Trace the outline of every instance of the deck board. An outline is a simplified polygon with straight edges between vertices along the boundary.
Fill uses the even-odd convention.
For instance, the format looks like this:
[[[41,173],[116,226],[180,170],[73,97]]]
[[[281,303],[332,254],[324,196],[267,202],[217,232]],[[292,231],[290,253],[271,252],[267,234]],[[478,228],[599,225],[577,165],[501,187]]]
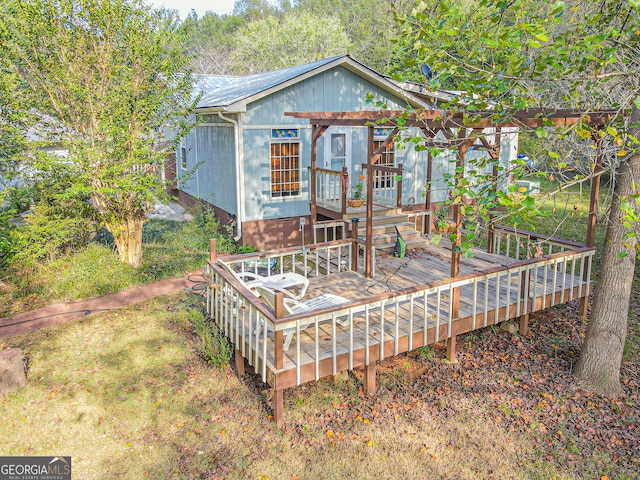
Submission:
[[[463,332],[497,323],[524,313],[525,304],[528,312],[541,309],[577,296],[577,292],[586,291],[587,283],[582,280],[582,266],[577,263],[564,264],[531,270],[528,297],[521,299],[522,275],[517,272],[495,271],[496,267],[511,267],[516,261],[507,257],[475,250],[473,258],[460,257],[460,275],[491,271],[496,272],[459,288],[459,313],[457,318],[449,320],[451,287],[444,284],[439,293],[426,293],[422,291],[411,294],[409,298],[398,303],[391,300],[372,301],[372,297],[384,298],[384,294],[398,290],[413,291],[421,284],[431,285],[450,278],[451,260],[450,243],[444,241],[437,245],[430,244],[426,249],[412,252],[406,257],[376,256],[376,276],[368,279],[358,272],[344,271],[311,278],[305,298],[312,298],[325,293],[333,293],[363,304],[361,310],[353,314],[353,323],[342,325],[325,320],[316,326],[312,324],[300,329],[300,338],[294,333],[290,348],[283,352],[283,363],[277,374],[282,378],[280,385],[287,386],[321,377],[339,370],[368,363],[370,358],[378,359],[412,349]],[[271,369],[275,364],[274,332],[269,330],[267,334],[266,360]],[[244,317],[245,332],[255,328],[257,317],[255,313]],[[253,362],[259,369],[265,349],[261,344]],[[367,301],[369,329],[365,328],[364,305]],[[465,327],[460,326],[463,319],[467,322]],[[258,339],[262,343],[263,331]],[[251,342],[256,343],[255,334]],[[498,280],[501,286],[497,292]],[[384,308],[379,306],[388,302]]]

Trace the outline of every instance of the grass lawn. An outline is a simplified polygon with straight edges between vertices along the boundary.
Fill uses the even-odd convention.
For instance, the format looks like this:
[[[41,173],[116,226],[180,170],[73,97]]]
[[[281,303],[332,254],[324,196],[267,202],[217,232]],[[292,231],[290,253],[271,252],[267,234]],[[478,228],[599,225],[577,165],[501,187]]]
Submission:
[[[551,310],[535,317],[529,337],[519,337],[491,328],[459,338],[458,365],[443,364],[444,353],[439,346],[384,361],[378,375],[380,386],[375,396],[364,395],[361,370],[353,372],[339,383],[328,379],[285,391],[285,425],[281,431],[270,418],[272,405],[269,390],[254,374],[240,378],[228,364],[216,368],[202,360],[191,317],[201,309],[202,299],[178,294],[15,338],[0,340],[0,348],[19,347],[28,355],[29,385],[0,399],[0,455],[71,455],[75,478],[254,478],[258,479],[337,478],[516,478],[637,478],[640,413],[637,351],[626,356],[623,371],[628,396],[620,400],[604,399],[573,389],[568,371],[575,360],[585,325],[569,308]]]
[[[108,239],[97,238],[79,251],[57,259],[50,263],[43,263],[31,270],[14,274],[10,272],[0,272],[0,317],[8,316],[62,301],[70,301],[106,295],[130,287],[169,277],[182,276],[185,272],[201,269],[208,255],[209,238],[217,235],[217,225],[198,216],[196,221],[183,222],[153,219],[146,221],[143,236],[143,266],[137,269],[119,262],[114,246]],[[233,242],[218,241],[219,249],[233,247]]]
[[[285,424],[280,430],[270,418],[272,408],[271,390],[254,374],[239,377],[228,361],[228,345],[202,328],[202,297],[176,294],[10,339],[0,339],[0,349],[20,347],[28,360],[28,386],[0,398],[0,455],[71,455],[74,478],[103,479],[173,478],[292,479],[344,478],[381,479],[548,479],[637,479],[640,466],[640,282],[635,281],[630,312],[629,331],[622,367],[623,399],[608,399],[575,389],[569,372],[577,359],[587,323],[577,315],[576,303],[534,314],[528,336],[512,335],[493,327],[458,337],[457,364],[445,364],[443,344],[385,360],[378,368],[378,393],[370,396],[363,393],[363,371],[356,370],[338,380],[324,379],[285,391]],[[47,269],[41,286],[45,300],[94,296],[202,266],[208,233],[198,234],[197,225],[150,223],[145,254],[151,261],[142,270],[128,273],[112,261],[99,262],[109,250],[98,244]],[[588,194],[571,191],[545,206],[551,212],[536,225],[537,232],[584,241]],[[22,309],[30,304],[28,295],[5,294],[21,300]],[[605,228],[599,226],[596,238],[601,243]]]

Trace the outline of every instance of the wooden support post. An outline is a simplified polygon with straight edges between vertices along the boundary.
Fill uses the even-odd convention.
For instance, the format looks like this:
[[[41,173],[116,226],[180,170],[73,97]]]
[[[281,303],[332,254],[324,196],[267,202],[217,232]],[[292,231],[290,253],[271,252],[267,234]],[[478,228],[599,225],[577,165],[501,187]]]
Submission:
[[[283,368],[283,354],[284,332],[281,330],[276,330],[274,337],[274,346],[275,350],[274,352],[275,368],[279,370]],[[281,319],[284,315],[284,294],[281,292],[277,292],[275,299],[275,313],[276,319]]]
[[[238,375],[243,376],[245,373],[245,365],[244,358],[242,355],[242,351],[237,348],[235,348],[234,356],[235,358],[235,364]]]
[[[456,238],[452,244],[451,269],[451,277],[455,278],[459,275],[460,265],[461,235],[462,218],[461,211],[461,204],[462,199],[453,199],[453,220],[456,230],[455,234]],[[456,157],[456,178],[464,178],[464,161],[468,149],[474,140],[467,139],[459,146]],[[453,320],[459,317],[459,308],[460,292],[459,287],[453,289],[451,301],[451,316]],[[466,139],[466,131],[460,128],[458,138],[462,140]]]
[[[310,179],[310,194],[311,200],[310,204],[311,222],[311,226],[316,225],[317,221],[317,140],[325,133],[329,126],[312,125],[311,152]]]
[[[450,363],[457,363],[456,352],[455,354],[456,346],[456,336],[454,335],[447,339],[446,344],[446,361]]]
[[[492,188],[495,193],[498,187],[498,180],[500,159],[501,139],[501,127],[496,128],[495,147],[489,150],[490,155],[495,162],[492,169]],[[489,212],[489,223],[488,234],[487,253],[493,253],[495,236],[494,216],[492,212]]]
[[[209,240],[209,259],[211,263],[212,263],[216,262],[217,258],[216,244],[216,240],[212,238],[212,239]]]
[[[375,394],[376,390],[376,362],[373,362],[365,366],[365,381],[364,384],[366,394]]]
[[[344,216],[347,212],[347,196],[349,181],[349,176],[347,167],[343,165],[341,172],[341,214]]]
[[[276,425],[281,428],[283,426],[284,416],[283,408],[284,400],[284,390],[278,388],[276,379],[274,386],[273,386],[274,418]]]
[[[520,335],[524,336],[528,334],[529,316],[529,308],[531,308],[531,301],[527,301],[527,310],[523,312],[519,319],[519,331]],[[525,282],[528,276],[525,270],[521,274],[521,279],[520,284],[521,284],[519,303],[523,304],[525,299],[529,297],[530,291],[530,287],[529,282]]]
[[[402,207],[402,199],[403,177],[403,165],[401,162],[398,166],[399,170],[399,174],[400,180],[398,180],[397,185],[397,206],[398,208]]]
[[[520,335],[524,336],[528,334],[529,328],[529,314],[526,314],[519,317],[519,331]]]
[[[430,212],[431,209],[431,195],[432,169],[432,154],[429,149],[427,160],[427,176],[425,200],[425,209]],[[434,215],[429,215],[429,219],[428,222],[423,222],[427,225],[423,225],[423,234],[431,235],[432,226]]]
[[[358,237],[358,230],[359,218],[351,218],[352,226],[352,237],[353,241],[352,246],[352,265],[351,267],[352,271],[357,272],[358,270],[358,245],[357,241]]]
[[[365,269],[364,273],[365,277],[370,278],[372,277],[372,264],[373,244],[372,233],[373,201],[373,194],[374,174],[373,169],[374,147],[374,126],[368,126],[368,153],[367,162],[368,166],[367,171],[367,190],[366,213],[366,239]]]
[[[283,389],[279,388],[278,375],[276,372],[273,388],[274,414],[274,419],[278,427],[282,427],[283,423],[283,413],[284,393]],[[283,368],[283,352],[284,334],[282,330],[276,330],[274,337],[274,358],[275,368],[278,370]],[[284,315],[284,294],[281,292],[277,292],[275,299],[275,315],[276,319],[281,319]]]
[[[602,140],[599,135],[593,135],[596,142],[596,157],[593,176],[591,181],[590,200],[586,240],[586,247],[593,247],[595,242],[595,229],[597,222],[597,217],[598,201],[600,186],[600,176],[602,169]],[[579,315],[583,317],[587,317],[588,301],[588,290],[580,300]],[[583,273],[583,280],[586,280],[587,271],[585,266],[585,270]]]

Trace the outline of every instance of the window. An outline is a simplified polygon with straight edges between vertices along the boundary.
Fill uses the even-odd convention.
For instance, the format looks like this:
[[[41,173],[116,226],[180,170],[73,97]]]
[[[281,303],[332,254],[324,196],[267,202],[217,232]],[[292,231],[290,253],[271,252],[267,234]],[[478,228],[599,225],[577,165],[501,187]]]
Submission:
[[[394,175],[392,172],[388,172],[374,171],[374,188],[388,188],[392,187]],[[383,165],[393,167],[394,165],[394,156],[393,143],[386,146],[378,160],[376,162],[377,165]],[[374,151],[377,151],[381,147],[384,142],[383,140],[374,140]]]
[[[180,167],[184,170],[188,169],[187,168],[187,150],[185,146],[181,145],[180,146],[179,153],[180,157],[179,159],[180,163]]]
[[[342,133],[335,133],[331,134],[330,143],[330,170],[340,171],[346,164],[346,134]]]
[[[271,182],[271,197],[277,197],[294,196],[299,194],[300,160],[299,152],[300,146],[299,142],[291,142],[287,143],[271,143],[270,148]]]

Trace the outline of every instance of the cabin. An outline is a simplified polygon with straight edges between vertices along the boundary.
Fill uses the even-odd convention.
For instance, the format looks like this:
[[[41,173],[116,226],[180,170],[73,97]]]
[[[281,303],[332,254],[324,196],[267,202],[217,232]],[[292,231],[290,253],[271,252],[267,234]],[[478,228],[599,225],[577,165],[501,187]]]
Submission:
[[[359,184],[368,187],[361,179],[366,174],[368,130],[365,125],[346,122],[318,130],[305,118],[291,114],[303,112],[350,112],[377,111],[376,103],[381,102],[391,111],[410,109],[430,110],[452,97],[452,93],[429,90],[422,85],[396,82],[347,55],[343,55],[284,69],[247,76],[198,75],[198,88],[202,95],[195,112],[203,120],[183,140],[176,153],[175,174],[179,178],[192,171],[190,176],[178,181],[175,194],[184,206],[199,200],[213,206],[222,224],[233,226],[235,239],[244,245],[255,245],[260,249],[300,245],[311,240],[341,238],[352,234],[350,219],[364,216],[362,208],[349,206],[347,201]],[[428,152],[417,150],[412,142],[404,145],[388,139],[393,128],[383,125],[373,130],[373,146],[383,148],[375,163],[372,186],[378,220],[372,233],[379,250],[390,249],[396,240],[396,226],[410,249],[424,247],[424,233],[429,231],[431,206],[449,197],[444,177],[455,170],[455,151],[446,149],[428,162]],[[488,135],[488,147],[500,141],[498,162],[506,169],[517,155],[517,128],[505,127],[499,136]],[[486,155],[486,148],[478,141],[468,148],[467,158]],[[436,137],[445,140],[442,132]]]
[[[391,198],[399,198],[404,189],[394,167],[376,164],[399,130],[398,112],[353,111],[321,112],[287,112],[287,116],[308,121],[312,131],[309,164],[311,208],[315,215],[350,213],[343,183],[324,183],[329,174],[317,165],[325,160],[319,147],[330,128],[348,126],[364,129],[367,140],[364,148],[366,193],[365,204],[350,221],[343,219],[313,222],[314,231],[328,232],[329,224],[351,223],[350,235],[259,252],[236,255],[218,256],[213,239],[203,274],[206,281],[206,307],[214,325],[233,343],[236,369],[241,376],[250,368],[272,387],[272,413],[278,426],[284,423],[285,389],[354,369],[364,369],[363,389],[369,394],[376,391],[376,365],[383,359],[439,342],[446,342],[446,359],[455,363],[457,335],[510,321],[515,322],[521,334],[527,333],[530,313],[579,299],[581,315],[586,315],[588,298],[592,290],[591,276],[602,151],[596,143],[586,243],[582,244],[505,227],[489,222],[486,247],[472,249],[473,256],[461,256],[461,239],[464,198],[452,201],[453,233],[447,238],[425,235],[425,248],[415,248],[404,256],[378,255],[379,246],[374,243],[374,223],[386,190],[395,190]],[[538,109],[510,112],[503,119],[495,119],[495,112],[451,112],[427,109],[414,111],[402,117],[402,125],[421,130],[425,146],[446,144],[455,155],[456,175],[463,179],[468,151],[479,142],[494,161],[495,189],[500,188],[497,170],[501,141],[490,142],[508,128],[557,126],[567,128],[581,121],[602,130],[616,111],[591,112],[587,117],[582,112]],[[382,143],[375,145],[376,130],[381,123],[386,129]],[[394,182],[381,186],[380,177],[393,171]],[[429,173],[436,160],[428,155],[426,168]],[[593,135],[597,144],[601,136]]]

